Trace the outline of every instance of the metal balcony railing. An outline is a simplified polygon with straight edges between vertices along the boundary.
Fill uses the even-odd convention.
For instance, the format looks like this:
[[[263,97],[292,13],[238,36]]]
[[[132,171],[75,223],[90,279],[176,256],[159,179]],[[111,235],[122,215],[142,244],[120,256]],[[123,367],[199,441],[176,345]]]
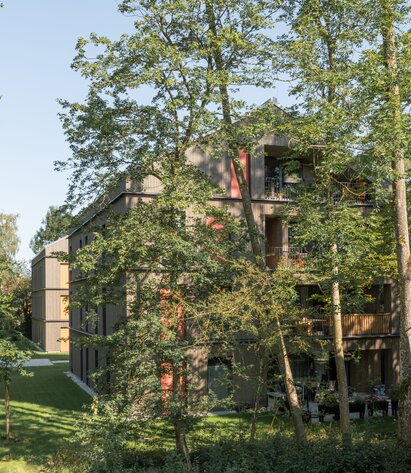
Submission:
[[[303,248],[297,247],[269,247],[269,245],[266,249],[266,264],[269,268],[274,269],[278,267],[281,264],[288,268],[292,267],[299,268],[303,268],[305,263],[305,259],[307,254]]]
[[[353,202],[358,205],[371,205],[373,202],[373,197],[370,191],[368,184],[364,182],[334,182],[332,185],[333,190],[332,195],[334,203],[337,203],[343,201]]]
[[[281,201],[288,201],[292,200],[294,191],[294,184],[285,184],[287,185],[282,184],[278,178],[266,177],[265,180],[265,198],[267,199]]]
[[[333,182],[331,185],[331,195],[335,204],[342,201],[351,202],[357,205],[373,205],[374,199],[368,183],[364,182]],[[295,197],[297,183],[289,183],[285,184],[277,177],[265,177],[265,198],[270,200],[285,201],[292,201]],[[303,181],[307,185],[313,185],[313,182]]]

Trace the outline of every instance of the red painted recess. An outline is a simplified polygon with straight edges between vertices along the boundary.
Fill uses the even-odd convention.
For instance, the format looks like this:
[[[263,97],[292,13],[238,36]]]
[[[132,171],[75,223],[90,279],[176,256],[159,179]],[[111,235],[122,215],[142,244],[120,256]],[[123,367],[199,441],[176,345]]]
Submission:
[[[247,182],[249,191],[251,192],[250,185],[251,180],[250,179],[250,155],[243,150],[239,150],[239,154],[240,162],[243,168],[245,176],[246,182]],[[231,198],[241,198],[240,190],[237,179],[235,173],[232,161],[230,165],[231,177]]]
[[[160,365],[162,373],[161,376],[161,386],[163,393],[163,400],[170,396],[173,390],[173,382],[172,367],[172,363],[170,362],[165,362]]]
[[[205,224],[213,229],[217,231],[225,229],[224,228],[224,224],[217,221],[215,217],[208,217],[206,220]]]

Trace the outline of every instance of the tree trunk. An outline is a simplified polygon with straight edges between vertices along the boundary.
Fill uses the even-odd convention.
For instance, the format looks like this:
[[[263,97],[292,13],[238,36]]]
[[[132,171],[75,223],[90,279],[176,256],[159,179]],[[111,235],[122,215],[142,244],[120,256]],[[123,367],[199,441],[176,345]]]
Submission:
[[[192,472],[192,465],[190,455],[187,444],[185,431],[183,426],[181,420],[177,419],[174,424],[175,434],[176,447],[179,452],[184,455],[186,462],[187,468],[187,472],[190,473]]]
[[[247,226],[253,254],[259,267],[264,267],[263,253],[259,236],[252,209],[251,197],[242,166],[239,157],[239,145],[229,137],[228,147],[229,157],[233,166],[241,195],[242,205]],[[223,78],[226,76],[222,53],[218,43],[213,49],[213,58],[217,74],[220,74],[219,83],[219,88],[224,124],[229,136],[233,126],[227,81]],[[212,3],[207,1],[206,8],[209,26],[214,38],[217,38],[217,31],[214,11]]]
[[[399,280],[401,321],[400,328],[400,387],[399,410],[399,437],[401,441],[411,448],[411,281],[410,252],[407,207],[404,154],[404,148],[402,136],[403,130],[400,91],[397,74],[397,49],[394,19],[396,14],[393,10],[392,2],[383,0],[381,4],[382,8],[382,32],[384,47],[384,57],[389,79],[386,101],[387,105],[390,130],[388,134],[390,141],[392,168],[394,173],[393,184],[393,202],[398,272]]]
[[[6,429],[6,440],[10,440],[10,383],[9,381],[5,381],[5,409]]]
[[[261,243],[252,208],[251,196],[247,184],[242,166],[239,157],[239,148],[237,143],[230,138],[228,145],[229,156],[232,163],[239,187],[243,209],[254,258],[256,264],[262,271],[266,270]],[[206,2],[206,11],[209,27],[215,43],[212,53],[216,71],[220,75],[219,82],[219,89],[221,100],[221,104],[225,126],[229,137],[233,126],[227,81],[224,78],[226,75],[221,49],[216,40],[217,36],[217,30],[214,9],[212,1]],[[295,390],[293,376],[289,362],[287,350],[284,338],[281,331],[280,323],[277,322],[280,330],[281,346],[281,354],[283,369],[283,374],[287,390],[287,394],[292,412],[296,436],[299,441],[305,441],[305,431],[303,423],[297,394]]]
[[[334,280],[332,283],[331,297],[332,301],[334,328],[334,347],[338,386],[340,421],[340,428],[342,436],[343,446],[351,446],[350,420],[349,407],[348,387],[345,364],[343,344],[342,318],[339,283],[336,279],[338,276],[338,266],[334,264],[333,272],[334,276]],[[330,250],[335,257],[337,254],[337,246],[335,243]]]
[[[266,378],[267,372],[266,374],[267,361],[266,350],[260,347],[259,366],[259,371],[258,376],[256,396],[253,409],[251,425],[250,432],[250,441],[254,441],[257,428],[257,418],[258,410],[263,389],[266,384]]]
[[[345,365],[343,345],[343,339],[340,289],[338,281],[338,266],[334,261],[333,269],[333,279],[331,289],[331,298],[333,314],[334,328],[334,337],[333,335],[338,387],[340,419],[340,428],[343,445],[346,447],[351,445],[350,419],[349,409],[348,386]],[[336,42],[331,32],[326,28],[323,34],[323,38],[326,44],[328,59],[328,69],[332,72],[337,70]],[[331,105],[336,101],[336,87],[332,79],[328,84],[327,102]],[[330,251],[335,261],[338,253],[337,243],[331,245]],[[334,204],[331,196],[331,207]]]
[[[280,350],[281,355],[280,360],[282,367],[283,374],[286,391],[297,440],[304,445],[306,440],[304,424],[302,418],[300,405],[297,392],[295,386],[287,349],[281,327],[280,322],[277,320],[280,339]]]

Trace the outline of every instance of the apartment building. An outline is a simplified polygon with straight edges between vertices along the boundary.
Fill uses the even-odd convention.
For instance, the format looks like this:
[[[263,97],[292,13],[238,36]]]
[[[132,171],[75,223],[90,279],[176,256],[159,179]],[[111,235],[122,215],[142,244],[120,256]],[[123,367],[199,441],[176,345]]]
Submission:
[[[281,159],[288,151],[288,138],[268,134],[260,143],[259,156],[254,158],[241,151],[240,155],[252,199],[252,206],[256,222],[267,243],[266,254],[266,264],[274,271],[281,259],[297,266],[303,262],[304,250],[293,246],[291,233],[281,218],[281,211],[286,203],[292,201],[294,188],[300,182],[311,183],[315,181],[313,158],[306,157],[299,160],[299,169],[290,174],[285,171]],[[349,384],[357,390],[366,391],[368,379],[378,379],[387,385],[398,382],[399,366],[399,314],[393,281],[383,280],[371,287],[365,313],[357,314],[343,314],[344,348],[348,355],[346,365]],[[214,206],[228,206],[233,216],[238,218],[244,215],[239,188],[231,163],[227,158],[216,159],[209,156],[202,149],[192,148],[188,153],[188,159],[204,172],[221,191],[212,198]],[[323,339],[328,349],[328,357],[317,359],[304,355],[293,357],[292,364],[296,379],[312,378],[334,380],[336,376],[332,340],[332,318],[319,316],[307,322],[309,336]],[[84,320],[83,309],[72,310],[70,320],[70,336],[73,341],[80,335],[96,333],[103,335],[111,333],[114,324],[127,314],[125,303],[123,307],[111,306],[99,308],[98,324],[91,328]],[[123,213],[139,200],[152,199],[162,190],[160,184],[155,177],[147,177],[141,185],[124,181],[110,197],[110,205],[115,212]],[[82,349],[73,345],[71,352],[71,369],[76,376],[88,383],[88,373],[100,364],[99,353],[92,349]],[[209,359],[199,356],[194,362],[203,381],[204,389],[216,384],[231,361],[218,358]],[[251,372],[249,380],[237,380],[238,389],[233,398],[240,403],[253,403],[255,383]],[[86,224],[74,230],[69,236],[69,245],[72,252],[80,248],[90,240]],[[319,289],[315,283],[298,286],[302,305],[313,305],[312,295]],[[372,205],[372,198],[365,192],[355,192],[359,196],[354,204],[366,208]],[[234,358],[241,356],[254,366],[252,350],[243,349],[241,353],[233,353]],[[364,182],[354,182],[335,189],[337,194],[343,192],[347,186],[364,186]],[[82,283],[73,277],[69,289],[75,292],[76,285]],[[91,211],[85,221],[102,218]]]
[[[68,253],[68,238],[64,237],[44,247],[44,248],[32,261],[32,340],[46,351],[69,351],[69,345],[68,341],[69,333],[68,300],[69,292],[69,264],[59,261],[55,253],[60,252]]]

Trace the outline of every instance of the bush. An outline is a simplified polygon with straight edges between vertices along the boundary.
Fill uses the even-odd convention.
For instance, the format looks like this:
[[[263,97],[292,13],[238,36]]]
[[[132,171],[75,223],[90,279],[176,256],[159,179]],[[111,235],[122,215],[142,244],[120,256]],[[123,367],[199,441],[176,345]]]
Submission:
[[[307,446],[300,446],[291,438],[282,433],[266,439],[249,442],[243,439],[231,440],[221,440],[199,447],[192,451],[193,473],[302,473],[371,473],[407,473],[411,471],[411,451],[401,447],[392,434],[376,433],[382,426],[386,432],[386,425],[375,421],[360,425],[360,430],[354,430],[352,447],[345,451],[339,442],[337,435],[333,430],[317,430],[316,436],[311,436]],[[82,452],[79,444],[74,455],[75,462],[70,468],[67,455],[61,463],[68,467],[70,472],[83,473],[186,473],[185,459],[172,450],[159,448],[159,444],[142,447],[127,441],[107,441],[109,437],[101,440],[105,444],[93,451],[90,444],[82,446],[86,450]],[[86,463],[78,463],[81,457]],[[59,472],[57,468],[53,472]]]

